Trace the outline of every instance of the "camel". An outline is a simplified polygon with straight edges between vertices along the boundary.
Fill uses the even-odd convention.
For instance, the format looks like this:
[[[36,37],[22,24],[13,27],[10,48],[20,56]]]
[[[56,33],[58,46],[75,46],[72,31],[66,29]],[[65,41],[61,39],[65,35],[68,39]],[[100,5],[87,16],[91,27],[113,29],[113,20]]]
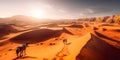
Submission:
[[[29,43],[26,43],[22,45],[17,47],[16,52],[17,57],[22,57],[26,55],[26,48],[27,48]]]

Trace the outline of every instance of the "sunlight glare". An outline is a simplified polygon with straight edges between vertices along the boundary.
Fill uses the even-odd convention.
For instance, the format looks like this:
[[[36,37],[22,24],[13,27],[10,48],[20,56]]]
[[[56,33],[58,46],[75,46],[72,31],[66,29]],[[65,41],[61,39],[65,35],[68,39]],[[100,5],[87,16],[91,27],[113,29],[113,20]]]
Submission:
[[[45,18],[45,11],[43,10],[39,10],[35,9],[37,10],[32,10],[31,13],[32,13],[31,16],[37,18]]]

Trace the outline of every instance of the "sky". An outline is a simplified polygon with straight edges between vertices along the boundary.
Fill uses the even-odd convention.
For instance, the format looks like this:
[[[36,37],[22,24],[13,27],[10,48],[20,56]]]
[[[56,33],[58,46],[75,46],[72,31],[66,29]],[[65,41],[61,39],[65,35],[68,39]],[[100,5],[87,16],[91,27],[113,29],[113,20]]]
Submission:
[[[49,18],[53,19],[68,18],[86,18],[93,17],[108,16],[118,14],[120,14],[120,0],[0,0],[0,17],[8,17],[16,15],[22,15],[31,16],[39,18]]]

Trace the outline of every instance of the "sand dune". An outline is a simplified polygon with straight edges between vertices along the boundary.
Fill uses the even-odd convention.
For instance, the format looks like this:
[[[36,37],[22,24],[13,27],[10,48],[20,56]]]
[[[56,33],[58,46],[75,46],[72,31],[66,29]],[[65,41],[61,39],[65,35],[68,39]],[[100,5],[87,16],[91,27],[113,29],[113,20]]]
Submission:
[[[51,38],[59,37],[64,31],[64,33],[73,34],[70,32],[65,28],[62,29],[64,30],[57,30],[45,29],[41,29],[35,30],[28,32],[22,34],[14,37],[10,39],[11,42],[20,43],[28,42],[31,43],[36,43],[41,42],[47,40]]]
[[[84,35],[80,37],[78,36],[74,36],[70,34],[63,32],[59,37],[58,35],[59,39],[58,40],[54,40],[53,37],[54,39],[53,35],[54,36],[53,34],[52,38],[53,39],[48,40],[44,41],[44,44],[42,45],[36,45],[35,43],[30,45],[30,47],[28,47],[27,52],[27,54],[28,56],[22,58],[18,58],[14,57],[16,56],[14,52],[15,52],[15,47],[19,45],[20,44],[15,43],[11,45],[12,44],[7,44],[2,47],[7,47],[9,46],[9,48],[8,48],[2,53],[2,57],[0,59],[4,59],[5,57],[9,57],[5,59],[7,60],[11,59],[15,59],[20,60],[20,59],[24,60],[28,59],[26,60],[46,60],[44,59],[52,60],[57,59],[55,60],[59,59],[58,60],[62,59],[65,60],[71,60],[69,59],[75,60],[75,58],[79,51],[87,42],[90,38],[90,34],[88,33],[87,33]],[[69,40],[67,41],[72,43],[66,47],[64,46],[61,39],[63,38],[61,37],[65,37],[63,39],[65,38]],[[69,52],[69,54],[64,56],[57,56],[58,53],[60,53],[60,54],[64,52]],[[40,31],[44,32],[41,30],[48,31],[49,31],[53,33],[54,32],[56,33],[56,29],[55,31],[53,30],[44,29],[40,30]],[[54,45],[49,45],[49,43],[51,43],[53,42],[56,44]],[[45,33],[49,35],[51,33]],[[10,51],[8,50],[10,49],[12,48],[12,50]],[[59,31],[59,30],[57,31],[58,33]],[[50,37],[52,37],[51,36],[47,36]],[[4,52],[5,52],[7,53],[5,54]],[[39,35],[38,31],[37,32]],[[83,43],[80,43],[81,42]],[[38,53],[35,53],[36,52]]]
[[[8,34],[17,32],[18,31],[11,26],[12,25],[6,24],[1,24],[0,27],[0,40],[5,39],[3,38],[5,35],[9,35]]]
[[[110,45],[104,41],[92,34],[92,36],[88,43],[84,46],[80,52],[80,53],[76,58],[76,60],[120,60],[119,55],[120,57],[120,50]]]
[[[83,28],[83,25],[72,25],[68,27],[77,28]]]
[[[0,59],[4,59],[6,57],[9,57],[9,59],[7,58],[5,59],[7,60],[11,59],[24,60],[119,60],[120,58],[119,59],[120,54],[120,50],[117,48],[113,46],[107,42],[103,39],[101,38],[102,36],[100,34],[91,32],[90,29],[86,30],[88,28],[78,28],[66,27],[61,30],[42,29],[34,30],[26,32],[14,37],[2,44],[0,49],[6,49],[4,50],[0,50],[3,52],[0,52],[1,53],[1,57]],[[32,43],[29,48],[28,46],[27,52],[27,56],[22,58],[17,58],[14,56],[16,56],[14,52],[16,47],[22,43],[26,43],[24,42],[28,42]],[[68,43],[69,42],[72,44],[65,46],[64,45],[62,42],[63,39],[68,39]],[[53,45],[49,43],[51,43],[56,43]],[[101,28],[97,30],[94,31],[99,31]],[[43,42],[42,46],[41,43],[41,42]],[[103,37],[107,39],[109,38]],[[89,33],[90,31],[91,33],[91,34]],[[20,44],[18,44],[19,42]],[[99,36],[101,37],[98,37]],[[11,44],[12,43],[14,44]],[[38,53],[35,53],[36,52]],[[14,55],[11,55],[12,54]]]
[[[120,34],[119,33],[120,31],[119,26],[120,28],[119,21],[119,14],[118,16],[116,15],[117,16],[98,18],[93,18],[83,21],[81,21],[77,20],[77,22],[70,20],[72,21],[64,22],[65,21],[59,22],[57,23],[56,21],[52,23],[37,24],[32,26],[33,25],[21,25],[23,26],[22,29],[20,24],[20,26],[2,25],[5,27],[0,28],[0,34],[2,37],[1,41],[0,42],[0,60],[120,60],[120,39],[119,39]],[[17,58],[15,53],[16,47],[27,42],[31,43],[27,49],[27,55],[23,57]],[[70,43],[68,45],[64,45],[63,43],[63,39],[67,39],[68,42],[66,43]],[[115,19],[115,21],[114,21],[110,19]],[[3,40],[3,37],[7,37],[5,38]],[[3,34],[5,35],[2,35]]]
[[[36,30],[24,33],[15,37],[10,39],[11,42],[22,43],[26,42],[35,43],[44,41],[48,39],[60,36],[60,34],[63,32],[60,30],[56,30],[42,29],[38,29],[40,30]]]

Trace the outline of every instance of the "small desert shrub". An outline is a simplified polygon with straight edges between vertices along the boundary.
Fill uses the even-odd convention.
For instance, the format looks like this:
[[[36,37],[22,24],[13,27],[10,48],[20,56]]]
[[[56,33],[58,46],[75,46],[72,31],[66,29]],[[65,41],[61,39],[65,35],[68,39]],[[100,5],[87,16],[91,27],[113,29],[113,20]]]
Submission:
[[[51,43],[49,43],[49,45],[54,45]]]
[[[40,45],[43,45],[43,43],[40,43]]]
[[[103,27],[103,31],[106,31],[108,29],[104,28]]]
[[[12,51],[14,49],[10,49],[7,51]]]
[[[54,40],[59,40],[57,38]]]
[[[49,45],[55,45],[55,43],[49,43]]]
[[[98,30],[98,28],[96,27],[94,27],[93,30]]]
[[[53,43],[51,44],[55,45],[55,43]]]

